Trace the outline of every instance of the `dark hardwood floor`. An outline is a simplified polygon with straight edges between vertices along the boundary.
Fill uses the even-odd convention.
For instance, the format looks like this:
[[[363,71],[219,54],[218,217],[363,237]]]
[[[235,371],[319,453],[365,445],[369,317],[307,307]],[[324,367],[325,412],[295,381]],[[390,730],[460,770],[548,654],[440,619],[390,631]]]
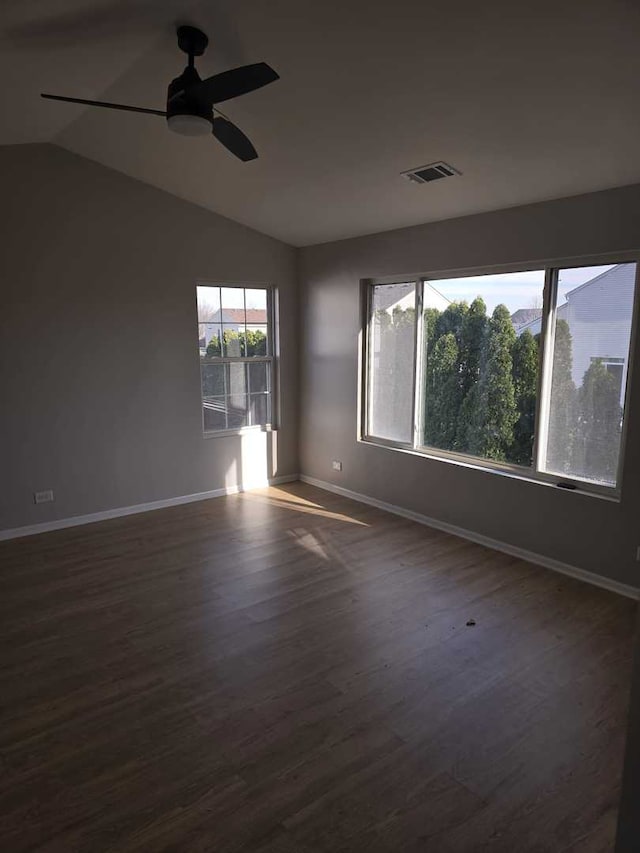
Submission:
[[[610,853],[614,840],[628,703],[634,602],[468,542],[298,483],[0,544],[1,584],[0,851],[251,851],[257,853],[335,853],[339,851],[559,853]]]

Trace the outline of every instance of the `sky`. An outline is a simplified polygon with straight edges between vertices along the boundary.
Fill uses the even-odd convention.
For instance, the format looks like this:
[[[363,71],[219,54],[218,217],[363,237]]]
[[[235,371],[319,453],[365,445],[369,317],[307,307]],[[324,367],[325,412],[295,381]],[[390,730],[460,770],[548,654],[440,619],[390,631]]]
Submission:
[[[542,307],[544,280],[544,270],[512,273],[464,277],[451,279],[429,280],[431,285],[451,301],[465,300],[470,303],[477,296],[484,298],[489,314],[500,303],[505,304],[512,314],[519,308]],[[600,265],[587,267],[564,269],[560,272],[558,292],[558,305],[565,301],[566,292],[610,269],[614,265]]]
[[[246,289],[239,287],[197,286],[197,293],[199,320],[207,320],[211,314],[220,308],[220,299],[224,308],[244,308],[244,294],[246,294],[246,308],[266,309],[266,289]]]

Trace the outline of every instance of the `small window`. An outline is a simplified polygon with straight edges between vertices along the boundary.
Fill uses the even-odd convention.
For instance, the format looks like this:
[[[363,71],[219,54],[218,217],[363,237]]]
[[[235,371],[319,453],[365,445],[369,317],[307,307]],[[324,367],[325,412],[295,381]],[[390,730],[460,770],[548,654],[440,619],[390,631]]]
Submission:
[[[197,285],[198,330],[204,433],[214,433],[239,430],[248,427],[270,427],[273,422],[273,351],[271,314],[272,310],[271,289],[264,287]]]
[[[636,262],[577,267],[551,267],[523,271],[371,284],[368,288],[362,437],[367,440],[459,461],[475,461],[483,467],[506,470],[534,479],[606,493],[620,488],[619,476],[635,294],[637,267]]]

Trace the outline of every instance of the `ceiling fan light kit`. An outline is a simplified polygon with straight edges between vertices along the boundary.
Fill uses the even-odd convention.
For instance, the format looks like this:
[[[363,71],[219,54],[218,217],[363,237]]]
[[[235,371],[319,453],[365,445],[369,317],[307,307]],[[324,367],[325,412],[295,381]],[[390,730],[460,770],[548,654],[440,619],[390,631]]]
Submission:
[[[196,115],[179,113],[167,116],[167,124],[170,130],[181,135],[188,136],[203,136],[212,133],[212,120]]]
[[[257,152],[245,134],[217,109],[216,104],[255,90],[279,79],[279,75],[266,63],[257,63],[229,70],[202,80],[195,67],[195,57],[203,54],[208,44],[208,37],[200,29],[185,25],[177,28],[178,47],[188,55],[188,64],[182,73],[169,84],[165,111],[108,102],[96,101],[42,93],[43,98],[119,110],[157,115],[165,117],[170,130],[184,136],[202,136],[210,133],[233,154],[244,162],[258,158]]]

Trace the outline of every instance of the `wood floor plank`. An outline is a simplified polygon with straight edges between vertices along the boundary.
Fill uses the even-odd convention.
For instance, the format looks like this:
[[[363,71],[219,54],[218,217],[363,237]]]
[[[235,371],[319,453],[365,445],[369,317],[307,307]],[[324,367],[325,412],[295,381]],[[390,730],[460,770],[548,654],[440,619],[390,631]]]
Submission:
[[[0,850],[15,851],[282,853],[421,851],[431,853],[602,853],[612,847],[620,784],[635,607],[629,600],[365,505],[298,483],[84,526],[0,544]]]

